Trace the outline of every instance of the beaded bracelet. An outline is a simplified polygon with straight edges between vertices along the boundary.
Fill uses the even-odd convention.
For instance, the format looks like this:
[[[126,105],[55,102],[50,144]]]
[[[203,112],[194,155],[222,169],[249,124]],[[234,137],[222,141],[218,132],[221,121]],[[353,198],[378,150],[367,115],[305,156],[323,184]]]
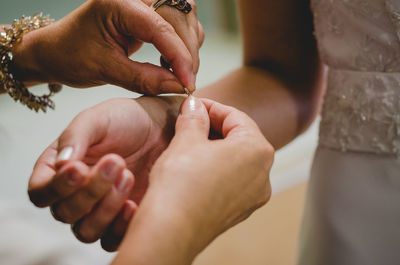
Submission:
[[[46,95],[40,96],[33,95],[25,86],[21,81],[15,79],[13,75],[9,70],[9,66],[13,61],[13,55],[12,50],[17,44],[21,42],[23,35],[29,32],[46,26],[55,21],[48,16],[44,16],[40,13],[33,16],[23,17],[18,20],[14,20],[13,24],[9,27],[4,27],[4,32],[0,32],[0,88],[2,88],[16,101],[18,101],[37,112],[41,110],[46,113],[47,107],[54,109],[55,103],[49,98],[61,90],[62,86],[59,84],[50,84],[48,85],[50,93]]]

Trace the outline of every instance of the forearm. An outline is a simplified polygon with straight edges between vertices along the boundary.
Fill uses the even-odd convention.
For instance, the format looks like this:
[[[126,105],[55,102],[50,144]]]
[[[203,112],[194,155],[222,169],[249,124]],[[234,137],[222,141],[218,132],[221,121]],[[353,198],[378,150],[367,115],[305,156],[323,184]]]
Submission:
[[[164,199],[157,201],[156,196],[147,196],[143,201],[130,226],[122,243],[117,256],[112,265],[190,265],[199,251],[195,241],[199,241],[195,235],[193,225],[188,223],[188,219],[183,217],[181,213],[173,213],[175,209],[167,206],[172,204],[169,200],[167,205]],[[149,197],[153,198],[149,202]]]
[[[195,95],[216,100],[224,104],[232,106],[241,110],[246,113],[255,120],[266,137],[273,145],[277,149],[285,145],[306,129],[311,123],[319,110],[323,89],[324,70],[320,66],[315,75],[312,81],[297,86],[304,86],[299,90],[303,93],[294,94],[292,88],[283,81],[277,78],[266,70],[262,70],[254,67],[243,66],[218,82],[202,89],[196,92]]]
[[[37,31],[41,31],[40,29],[29,33],[25,34],[20,42],[14,47],[12,51],[13,55],[13,60],[9,68],[13,74],[18,80],[23,81],[26,86],[31,86],[43,83],[37,79],[40,76],[35,58],[36,51],[34,49],[35,43],[34,36],[37,35]],[[4,32],[4,27],[7,27],[11,25],[0,25],[0,32]],[[0,93],[5,93],[5,91],[0,88]]]

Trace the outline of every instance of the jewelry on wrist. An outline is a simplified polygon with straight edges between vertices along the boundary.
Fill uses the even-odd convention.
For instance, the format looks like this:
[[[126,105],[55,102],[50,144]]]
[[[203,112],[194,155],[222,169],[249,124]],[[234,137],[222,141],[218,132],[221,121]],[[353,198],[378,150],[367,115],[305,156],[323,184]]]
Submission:
[[[4,89],[15,101],[18,101],[37,112],[41,109],[44,113],[49,108],[54,109],[55,103],[49,98],[61,90],[62,86],[59,84],[50,84],[48,85],[50,93],[46,95],[40,96],[33,95],[21,81],[17,80],[10,70],[10,66],[13,62],[14,57],[12,52],[14,47],[22,41],[23,35],[29,32],[46,26],[55,21],[48,16],[44,16],[40,13],[30,17],[31,16],[26,17],[24,16],[20,19],[14,21],[12,25],[8,27],[4,27],[4,32],[0,32],[0,88]]]

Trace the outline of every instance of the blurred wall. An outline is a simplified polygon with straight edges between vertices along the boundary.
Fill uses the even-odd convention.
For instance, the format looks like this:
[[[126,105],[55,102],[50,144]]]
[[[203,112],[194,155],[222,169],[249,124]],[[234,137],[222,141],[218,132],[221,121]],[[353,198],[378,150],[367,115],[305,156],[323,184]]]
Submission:
[[[46,14],[50,14],[53,18],[57,19],[61,18],[76,8],[84,2],[84,0],[4,0],[0,0],[0,24],[7,24],[12,23],[13,19],[18,18],[22,15],[31,15],[35,13],[42,12]],[[197,0],[199,18],[206,31],[220,33],[232,33],[236,32],[237,26],[236,21],[235,0]]]

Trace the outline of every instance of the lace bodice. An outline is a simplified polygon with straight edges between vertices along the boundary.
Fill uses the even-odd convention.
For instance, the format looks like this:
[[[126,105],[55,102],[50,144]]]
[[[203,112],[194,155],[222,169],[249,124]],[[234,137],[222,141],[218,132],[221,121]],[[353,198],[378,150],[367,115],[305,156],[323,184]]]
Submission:
[[[320,130],[320,145],[338,149],[388,154],[400,156],[400,0],[312,0],[312,6],[315,22],[315,31],[321,58],[329,67],[328,87],[325,99]]]

